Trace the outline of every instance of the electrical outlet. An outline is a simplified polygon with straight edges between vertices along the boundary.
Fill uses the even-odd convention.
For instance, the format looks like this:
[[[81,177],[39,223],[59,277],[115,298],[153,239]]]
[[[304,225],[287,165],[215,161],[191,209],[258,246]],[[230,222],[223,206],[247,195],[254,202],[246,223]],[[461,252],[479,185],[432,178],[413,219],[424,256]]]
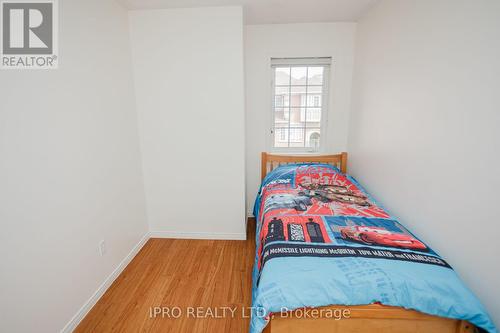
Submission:
[[[101,256],[104,256],[106,253],[106,245],[105,240],[101,240],[101,242],[99,244],[99,252]]]

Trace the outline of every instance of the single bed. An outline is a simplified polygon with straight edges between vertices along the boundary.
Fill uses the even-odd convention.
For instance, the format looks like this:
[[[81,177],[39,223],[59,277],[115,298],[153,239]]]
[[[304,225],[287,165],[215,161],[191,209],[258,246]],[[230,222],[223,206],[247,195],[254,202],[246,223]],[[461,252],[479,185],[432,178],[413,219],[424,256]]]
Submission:
[[[306,318],[302,313],[295,315],[294,311],[303,311],[303,309],[285,312],[272,312],[272,316],[267,316],[268,323],[262,332],[271,333],[333,333],[338,332],[347,333],[384,332],[391,333],[414,332],[443,333],[455,333],[476,332],[480,330],[467,321],[431,315],[397,306],[387,306],[377,302],[373,304],[357,305],[346,306],[342,304],[319,307],[313,307],[319,309],[330,309],[334,311],[348,309],[350,313],[349,319],[335,320],[328,318]],[[262,152],[261,171],[262,181],[272,171],[282,165],[301,163],[316,163],[333,165],[345,175],[347,171],[347,152],[333,155],[302,155],[296,156],[271,154]],[[266,220],[259,221],[259,216],[256,217],[257,224],[262,223]],[[260,264],[261,259],[255,260]],[[261,256],[259,252],[256,257]]]

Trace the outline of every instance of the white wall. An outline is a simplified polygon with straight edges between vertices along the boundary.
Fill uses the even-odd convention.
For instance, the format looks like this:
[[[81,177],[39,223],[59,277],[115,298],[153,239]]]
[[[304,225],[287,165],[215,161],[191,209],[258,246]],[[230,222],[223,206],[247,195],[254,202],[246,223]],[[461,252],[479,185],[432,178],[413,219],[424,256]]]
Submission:
[[[271,71],[270,58],[275,57],[279,58],[288,57],[311,57],[332,56],[332,61],[328,110],[327,133],[322,133],[322,139],[325,144],[323,152],[328,153],[340,152],[346,149],[351,90],[351,81],[353,65],[354,42],[356,23],[307,23],[300,24],[246,25],[245,44],[246,133],[246,152],[247,210],[250,215],[260,182],[260,153],[270,149],[271,108]]]
[[[358,27],[353,95],[353,110],[349,136],[350,170],[384,205],[446,258],[480,298],[500,325],[500,269],[498,263],[500,255],[500,227],[497,210],[499,196],[500,176],[498,172],[500,139],[500,20],[500,2],[495,0],[466,1],[448,0],[393,0],[383,1],[358,23]]]
[[[198,238],[245,238],[244,175],[243,29],[241,7],[206,8],[131,11],[130,18],[133,63],[142,148],[149,225],[153,236],[191,237]]]
[[[60,17],[60,68],[56,70],[0,71],[0,250],[2,257],[0,272],[0,332],[56,332],[61,330],[79,310],[147,232],[136,120],[126,11],[110,0],[65,1],[59,1]],[[99,241],[106,240],[107,254],[101,258],[98,249]]]

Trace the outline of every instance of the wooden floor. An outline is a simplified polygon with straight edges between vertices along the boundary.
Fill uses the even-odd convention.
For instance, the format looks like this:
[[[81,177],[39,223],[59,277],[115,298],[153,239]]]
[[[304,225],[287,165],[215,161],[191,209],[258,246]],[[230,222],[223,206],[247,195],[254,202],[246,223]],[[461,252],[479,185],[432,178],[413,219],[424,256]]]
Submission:
[[[84,319],[74,332],[172,332],[179,333],[206,332],[227,333],[248,332],[249,320],[247,313],[251,303],[251,274],[255,249],[253,221],[249,221],[248,241],[183,240],[177,239],[150,239]],[[155,307],[163,307],[161,311],[172,311],[163,315],[150,316]],[[223,307],[229,307],[226,311],[226,318],[213,318],[222,315]],[[199,309],[193,307],[201,307],[201,312],[197,315],[205,318],[193,318]],[[179,319],[171,318],[178,315],[180,309],[182,313]],[[236,309],[233,317],[229,308]]]

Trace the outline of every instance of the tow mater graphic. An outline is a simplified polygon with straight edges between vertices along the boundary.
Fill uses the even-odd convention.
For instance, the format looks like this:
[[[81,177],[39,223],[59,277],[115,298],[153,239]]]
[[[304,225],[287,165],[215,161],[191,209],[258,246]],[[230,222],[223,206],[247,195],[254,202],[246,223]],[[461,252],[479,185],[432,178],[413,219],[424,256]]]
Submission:
[[[371,205],[367,199],[367,197],[361,194],[357,194],[349,190],[346,186],[323,184],[313,183],[307,182],[303,182],[299,184],[304,190],[298,193],[299,195],[303,195],[311,198],[315,198],[322,202],[330,202],[335,201],[344,203],[353,204],[366,207]]]
[[[362,226],[348,226],[339,228],[341,236],[344,240],[348,240],[360,242],[371,245],[376,245],[409,249],[416,250],[425,250],[427,249],[426,245],[409,235],[405,234],[392,232],[382,227]]]

